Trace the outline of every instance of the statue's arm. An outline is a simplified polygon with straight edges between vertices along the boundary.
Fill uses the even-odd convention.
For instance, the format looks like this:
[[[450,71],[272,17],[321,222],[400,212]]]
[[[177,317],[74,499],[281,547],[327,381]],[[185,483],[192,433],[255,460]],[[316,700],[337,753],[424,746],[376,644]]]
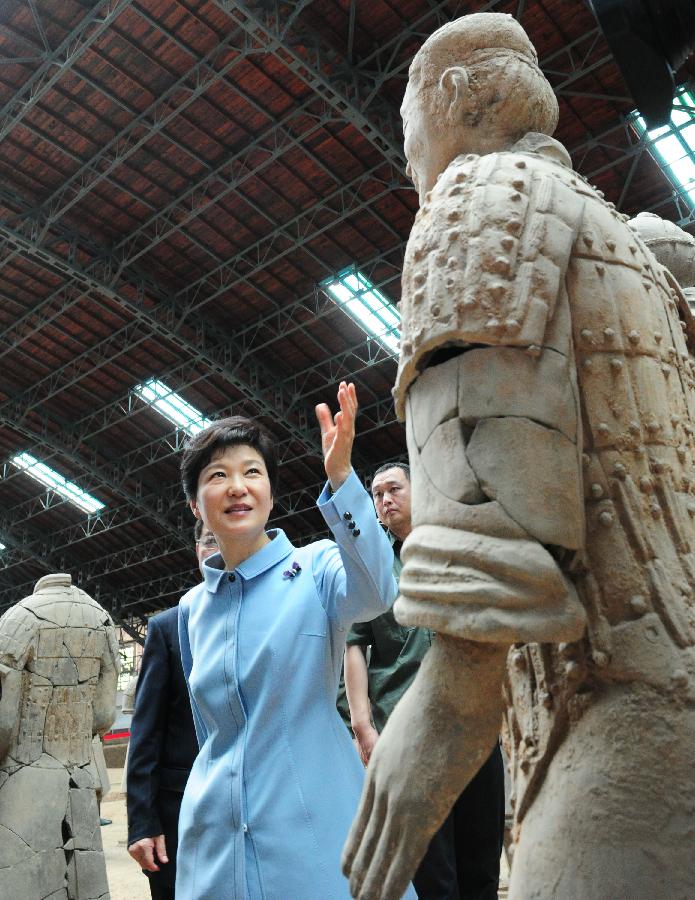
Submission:
[[[105,631],[105,647],[102,655],[100,671],[93,702],[93,734],[103,735],[110,729],[116,717],[117,710],[116,703],[117,682],[120,669],[120,664],[117,641],[114,627],[109,616]]]
[[[20,713],[22,690],[22,672],[0,663],[0,683],[1,687],[0,706],[0,763],[4,758],[11,745],[12,736],[17,724]]]

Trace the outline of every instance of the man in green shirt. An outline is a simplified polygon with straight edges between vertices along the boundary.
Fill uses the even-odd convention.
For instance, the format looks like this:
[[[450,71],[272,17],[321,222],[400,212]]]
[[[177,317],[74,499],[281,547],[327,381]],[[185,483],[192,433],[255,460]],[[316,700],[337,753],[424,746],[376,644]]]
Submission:
[[[504,826],[504,773],[499,745],[495,745],[489,758],[455,804],[448,818],[433,839],[412,882],[421,900],[496,900]],[[390,610],[371,622],[355,624],[348,636],[344,667],[351,726],[363,761],[366,765],[378,738],[396,704],[410,685],[426,652],[432,643],[433,634],[429,629],[401,627]],[[398,582],[401,570],[400,547],[411,530],[411,499],[409,466],[403,463],[390,463],[378,468],[373,477],[372,494],[378,519],[387,529],[394,551],[394,576]]]

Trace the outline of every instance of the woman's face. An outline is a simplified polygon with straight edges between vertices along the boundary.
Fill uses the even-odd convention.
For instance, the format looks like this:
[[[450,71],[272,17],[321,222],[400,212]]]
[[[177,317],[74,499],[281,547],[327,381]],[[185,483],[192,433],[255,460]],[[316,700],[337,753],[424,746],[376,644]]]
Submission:
[[[196,517],[202,517],[208,529],[214,534],[223,553],[225,546],[243,545],[251,553],[266,543],[265,529],[273,504],[271,488],[263,457],[259,451],[248,445],[241,444],[227,447],[216,455],[199,473],[196,499],[190,503]]]

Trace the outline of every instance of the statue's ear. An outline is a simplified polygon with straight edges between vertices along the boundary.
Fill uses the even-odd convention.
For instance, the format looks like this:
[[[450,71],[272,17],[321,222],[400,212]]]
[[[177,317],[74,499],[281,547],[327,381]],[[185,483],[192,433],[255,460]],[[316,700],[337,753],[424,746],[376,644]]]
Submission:
[[[459,121],[473,110],[475,103],[473,95],[469,85],[468,73],[465,67],[456,66],[448,68],[440,77],[439,87],[445,99],[445,105],[448,118],[454,121]]]

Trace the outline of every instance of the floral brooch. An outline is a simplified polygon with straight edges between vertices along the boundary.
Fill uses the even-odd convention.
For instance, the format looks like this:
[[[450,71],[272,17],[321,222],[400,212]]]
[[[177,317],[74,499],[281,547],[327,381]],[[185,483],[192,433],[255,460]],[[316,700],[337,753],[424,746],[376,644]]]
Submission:
[[[290,579],[296,577],[301,571],[301,567],[295,560],[292,564],[291,569],[285,570],[283,573],[283,578]]]

